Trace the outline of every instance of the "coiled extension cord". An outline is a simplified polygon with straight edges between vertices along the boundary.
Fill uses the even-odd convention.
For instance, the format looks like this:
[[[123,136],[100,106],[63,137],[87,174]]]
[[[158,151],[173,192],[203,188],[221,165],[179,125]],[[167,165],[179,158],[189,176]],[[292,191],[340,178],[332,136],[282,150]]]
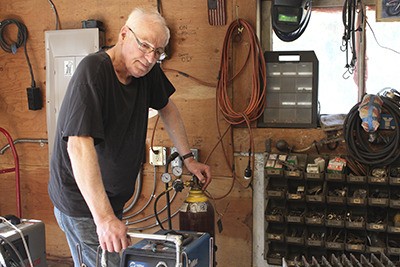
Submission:
[[[368,141],[368,133],[365,132],[361,125],[361,119],[359,115],[358,108],[360,103],[356,104],[349,112],[344,122],[344,136],[348,154],[356,160],[361,163],[374,166],[385,166],[389,165],[399,158],[400,154],[400,113],[399,104],[390,98],[384,96],[380,96],[383,101],[382,109],[389,113],[393,117],[395,128],[383,144],[373,144]]]
[[[24,47],[24,51],[26,59],[29,69],[31,77],[31,87],[36,87],[36,82],[35,82],[32,68],[27,51],[26,47],[26,43],[28,38],[28,32],[26,26],[21,22],[15,19],[6,19],[0,22],[0,47],[6,52],[16,54],[18,48],[22,46]],[[8,25],[15,25],[18,29],[17,39],[15,42],[9,43],[8,43],[4,37],[5,30]]]

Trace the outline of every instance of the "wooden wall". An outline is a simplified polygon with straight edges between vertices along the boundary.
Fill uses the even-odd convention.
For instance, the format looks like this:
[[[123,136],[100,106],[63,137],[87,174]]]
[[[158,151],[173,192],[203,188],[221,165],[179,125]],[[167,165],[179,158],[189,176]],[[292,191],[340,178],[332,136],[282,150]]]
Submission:
[[[180,109],[186,125],[191,147],[199,149],[201,162],[207,159],[212,168],[213,180],[208,189],[211,195],[218,199],[226,194],[232,183],[231,163],[227,164],[221,147],[218,143],[219,139],[216,116],[216,87],[204,85],[175,71],[181,71],[205,82],[216,84],[218,75],[223,40],[228,26],[237,16],[246,20],[256,27],[256,1],[238,0],[227,0],[226,10],[227,16],[227,26],[210,26],[207,17],[207,1],[162,0],[163,13],[171,29],[171,58],[163,64],[164,68],[173,69],[166,73],[177,89],[173,99]],[[55,29],[55,16],[48,1],[30,0],[0,1],[0,19],[16,18],[25,24],[29,32],[27,47],[37,85],[41,88],[44,98],[42,110],[34,111],[28,110],[26,88],[30,86],[30,77],[23,49],[19,48],[15,55],[0,50],[0,126],[8,131],[14,139],[47,139],[45,97],[46,90],[44,32]],[[48,148],[46,144],[28,143],[22,143],[15,145],[19,156],[23,218],[41,219],[46,225],[47,253],[52,257],[63,257],[70,255],[63,235],[56,224],[47,192],[47,183],[49,175]],[[248,181],[241,178],[248,158],[239,155],[234,158],[238,179],[229,195],[215,202],[218,211],[222,216],[224,231],[217,234],[216,240],[218,248],[217,259],[219,266],[231,266],[232,261],[237,266],[250,266],[252,237],[252,190],[247,185]],[[55,0],[54,3],[58,12],[62,29],[81,28],[81,20],[92,19],[102,20],[105,24],[107,45],[114,44],[119,30],[123,25],[130,11],[139,4],[155,8],[157,0],[137,1],[116,0],[112,1],[88,0]],[[262,153],[265,149],[265,140],[271,138],[275,142],[279,139],[286,139],[290,144],[299,147],[306,147],[314,141],[325,137],[324,133],[317,129],[254,129],[256,150]],[[0,191],[0,214],[15,214],[15,173],[1,174]],[[236,128],[223,139],[230,161],[234,152],[248,152],[249,135],[246,128]],[[138,205],[133,208],[132,213],[144,205],[150,196],[153,184],[153,174],[155,170],[158,182],[156,194],[162,190],[159,178],[164,169],[155,169],[146,163],[143,170],[143,188]],[[153,145],[172,146],[160,122],[156,127]],[[0,158],[0,168],[9,168],[13,166],[11,151],[7,150]],[[173,210],[177,210],[185,197],[186,191],[178,195],[173,204]],[[152,118],[149,122],[147,145],[149,146],[156,120]],[[16,28],[11,26],[4,32],[7,38],[16,40]],[[242,75],[237,87],[251,83],[250,76]],[[152,204],[134,219],[152,215]],[[143,227],[155,223],[153,219],[142,223],[134,224],[131,227]],[[244,54],[236,53],[232,64],[243,60]],[[248,47],[247,39],[235,45],[240,49]],[[229,126],[220,118],[218,122],[223,132]],[[0,134],[0,148],[7,144],[6,139]],[[243,105],[241,96],[235,99],[237,105]],[[144,231],[154,233],[158,228],[152,228]],[[177,226],[177,216],[172,222]],[[191,176],[185,175],[185,179]]]

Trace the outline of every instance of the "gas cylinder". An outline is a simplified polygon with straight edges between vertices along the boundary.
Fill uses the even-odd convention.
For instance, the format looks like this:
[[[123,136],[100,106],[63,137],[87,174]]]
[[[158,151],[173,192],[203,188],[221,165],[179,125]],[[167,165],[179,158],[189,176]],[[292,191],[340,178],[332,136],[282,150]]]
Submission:
[[[215,225],[214,217],[215,219],[214,209],[210,201],[201,188],[198,178],[194,176],[191,182],[191,187],[189,193],[182,206],[180,210],[179,216],[180,230],[185,231],[205,232],[209,234],[214,240],[215,245]],[[214,247],[213,255],[217,247],[215,246]],[[214,256],[214,267],[215,265],[215,254]]]

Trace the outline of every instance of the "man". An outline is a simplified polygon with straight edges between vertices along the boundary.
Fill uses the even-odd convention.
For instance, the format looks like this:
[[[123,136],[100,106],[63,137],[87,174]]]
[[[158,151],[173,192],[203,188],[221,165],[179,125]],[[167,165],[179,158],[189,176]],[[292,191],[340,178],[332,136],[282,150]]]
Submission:
[[[119,252],[130,245],[126,225],[121,221],[124,203],[133,195],[135,181],[144,156],[149,108],[157,109],[163,121],[169,135],[179,153],[183,156],[185,165],[190,172],[198,177],[205,187],[211,182],[210,167],[194,160],[191,154],[185,130],[178,109],[170,98],[175,90],[162,71],[156,61],[164,59],[164,48],[168,43],[170,34],[164,20],[159,13],[135,8],[119,32],[117,44],[108,50],[89,55],[81,61],[70,82],[59,114],[53,155],[51,161],[51,172],[49,184],[49,194],[54,206],[55,215],[60,227],[66,234],[75,266],[81,266],[81,262],[89,266],[95,266],[98,245],[108,252],[108,266],[119,266]]]

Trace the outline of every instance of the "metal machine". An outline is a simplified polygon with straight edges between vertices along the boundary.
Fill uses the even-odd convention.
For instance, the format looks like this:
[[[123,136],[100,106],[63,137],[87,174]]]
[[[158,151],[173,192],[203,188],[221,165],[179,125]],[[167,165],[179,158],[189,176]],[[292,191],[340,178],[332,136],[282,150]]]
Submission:
[[[213,254],[212,252],[214,244],[213,240],[208,233],[178,231],[164,230],[160,230],[154,234],[132,233],[128,233],[131,237],[144,239],[139,242],[127,248],[123,253],[120,267],[206,267],[213,266]]]
[[[15,228],[8,223],[4,222],[0,223],[0,267],[15,267],[30,266],[28,254],[29,255],[33,265],[36,267],[47,267],[45,247],[45,228],[44,223],[38,220],[28,220],[22,219],[16,223],[12,222]],[[27,249],[24,244],[26,241]],[[24,241],[22,238],[23,235]]]

